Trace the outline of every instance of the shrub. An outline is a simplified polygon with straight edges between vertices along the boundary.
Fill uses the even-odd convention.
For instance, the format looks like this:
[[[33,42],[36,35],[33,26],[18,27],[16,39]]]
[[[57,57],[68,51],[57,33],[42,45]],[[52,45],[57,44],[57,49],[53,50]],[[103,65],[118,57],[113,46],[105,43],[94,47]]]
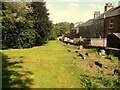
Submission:
[[[82,82],[83,86],[87,87],[88,88],[99,88],[103,87],[100,83],[96,83],[94,79],[93,78],[89,76],[84,74],[85,75],[79,75],[81,76],[80,79]]]

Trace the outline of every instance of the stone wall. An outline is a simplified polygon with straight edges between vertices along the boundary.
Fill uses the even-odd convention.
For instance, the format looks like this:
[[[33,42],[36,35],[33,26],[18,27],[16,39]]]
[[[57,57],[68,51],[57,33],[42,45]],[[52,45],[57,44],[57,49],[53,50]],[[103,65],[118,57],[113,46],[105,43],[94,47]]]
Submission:
[[[106,47],[107,45],[107,38],[91,38],[90,42],[90,46],[97,46]]]

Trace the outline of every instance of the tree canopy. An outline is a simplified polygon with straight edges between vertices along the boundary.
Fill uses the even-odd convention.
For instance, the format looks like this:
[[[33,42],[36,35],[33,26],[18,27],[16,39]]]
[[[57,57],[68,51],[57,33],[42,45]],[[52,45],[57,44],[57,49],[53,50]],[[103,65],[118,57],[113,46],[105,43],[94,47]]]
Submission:
[[[45,2],[30,2],[32,3],[24,2],[2,2],[2,10],[0,11],[2,15],[2,39],[3,47],[12,48],[23,48],[32,47],[32,46],[40,44],[46,41],[49,36],[49,34],[51,26],[51,22],[48,17],[49,13],[47,13],[48,10],[46,9]]]
[[[73,29],[74,25],[73,23],[65,22],[61,22],[59,23],[53,24],[52,26],[51,35],[51,39],[54,39],[58,37],[58,36],[62,36],[66,31],[70,31],[72,27]]]

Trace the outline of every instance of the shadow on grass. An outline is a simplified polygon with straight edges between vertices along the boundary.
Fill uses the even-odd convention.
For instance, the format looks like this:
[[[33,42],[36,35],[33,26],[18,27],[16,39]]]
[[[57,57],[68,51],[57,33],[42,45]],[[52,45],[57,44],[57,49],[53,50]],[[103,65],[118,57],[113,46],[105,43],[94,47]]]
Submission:
[[[30,85],[32,85],[33,79],[29,77],[34,74],[30,71],[24,70],[22,66],[21,67],[21,63],[24,63],[20,61],[16,61],[12,62],[14,61],[10,62],[10,60],[9,62],[10,58],[8,58],[8,56],[4,54],[2,54],[2,86],[3,90],[5,88],[30,88]]]

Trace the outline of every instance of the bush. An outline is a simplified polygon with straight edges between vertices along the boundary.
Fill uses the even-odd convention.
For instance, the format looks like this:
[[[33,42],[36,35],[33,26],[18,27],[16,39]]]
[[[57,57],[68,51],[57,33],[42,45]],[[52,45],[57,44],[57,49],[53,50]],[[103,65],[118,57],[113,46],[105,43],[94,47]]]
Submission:
[[[82,82],[83,86],[87,87],[88,88],[99,88],[103,87],[100,83],[96,83],[94,79],[93,78],[89,76],[84,74],[85,75],[79,75],[81,76],[80,79]]]
[[[114,78],[110,76],[108,77],[103,79],[102,82],[107,88],[120,88],[120,81],[118,79],[114,79]]]

